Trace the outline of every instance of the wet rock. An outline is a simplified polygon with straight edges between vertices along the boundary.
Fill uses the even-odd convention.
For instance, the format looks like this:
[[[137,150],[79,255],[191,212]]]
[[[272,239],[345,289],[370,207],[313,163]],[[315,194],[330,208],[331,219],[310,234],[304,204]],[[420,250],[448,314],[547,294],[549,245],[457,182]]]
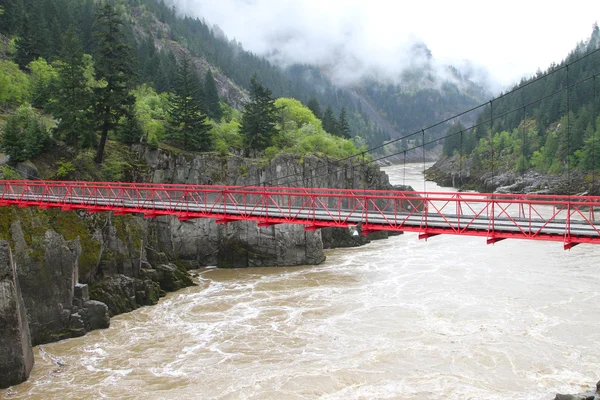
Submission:
[[[85,335],[87,331],[86,328],[83,317],[80,313],[71,314],[68,328],[71,333],[71,337],[77,337]]]
[[[85,317],[86,323],[88,330],[105,329],[110,326],[110,319],[108,307],[107,305],[101,302],[94,300],[87,300],[83,305],[83,309],[85,313]]]
[[[157,274],[159,286],[162,290],[172,292],[186,287],[195,285],[183,267],[179,267],[174,264],[163,264],[155,267]]]
[[[73,305],[76,306],[81,307],[85,302],[89,300],[89,292],[88,285],[86,284],[77,283],[75,286],[74,291]]]
[[[90,299],[102,302],[108,307],[110,316],[112,316],[131,311],[139,307],[136,301],[135,292],[135,279],[122,275],[115,275],[101,281],[93,283],[90,288]]]
[[[568,394],[556,394],[554,400],[596,400],[600,399],[600,380],[596,384],[596,388],[594,392],[594,390],[589,390],[583,393],[580,393],[576,395]]]
[[[134,310],[142,306],[156,304],[159,298],[160,292],[159,284],[148,279],[144,280],[128,277],[124,275],[115,275],[94,283],[90,287],[90,298],[105,304],[108,308],[109,316],[113,316]],[[85,302],[84,307],[90,302]]]
[[[13,262],[8,242],[0,240],[0,362],[0,388],[5,388],[22,382],[28,379],[34,362],[31,344],[30,333],[27,321],[25,306],[22,298],[19,284],[16,274],[16,267]]]
[[[68,330],[68,318],[65,322],[64,314],[69,314],[73,304],[75,285],[78,279],[77,274],[78,260],[81,253],[81,248],[78,241],[67,241],[60,235],[52,230],[47,230],[44,234],[41,243],[34,245],[26,245],[25,241],[21,242],[23,232],[20,223],[14,223],[12,229],[15,240],[15,260],[19,266],[18,275],[26,308],[33,345],[51,342],[55,340],[55,335]]]

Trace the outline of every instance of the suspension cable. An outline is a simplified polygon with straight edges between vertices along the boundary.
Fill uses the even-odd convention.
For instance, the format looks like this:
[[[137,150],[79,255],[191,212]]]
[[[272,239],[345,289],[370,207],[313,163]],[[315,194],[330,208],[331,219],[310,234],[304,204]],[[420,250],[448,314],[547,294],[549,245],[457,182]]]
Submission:
[[[425,132],[423,128],[422,130],[422,142],[421,140],[422,145],[422,149],[423,167],[423,180],[424,192],[427,192],[426,187],[426,180],[425,173],[426,169],[425,164]]]
[[[522,171],[521,172],[523,181],[525,180],[526,158],[526,154],[525,150],[526,144],[526,135],[525,131],[526,117],[526,110],[525,106],[523,106],[523,110],[522,133],[522,146],[521,144],[522,150],[522,163],[521,167]]]
[[[595,192],[595,158],[596,158],[595,154],[595,150],[596,126],[596,121],[598,117],[597,112],[597,101],[596,96],[597,98],[596,87],[596,79],[597,75],[594,75],[593,84],[593,111],[592,113],[593,117],[592,146],[592,196]]]
[[[459,158],[459,174],[460,186],[462,187],[463,180],[462,179],[462,166],[463,146],[463,131],[461,128],[460,135],[460,139]]]
[[[567,185],[568,194],[571,194],[571,187],[570,164],[570,147],[571,143],[570,132],[570,100],[569,73],[569,69],[567,64],[566,71],[566,102],[567,114],[566,119],[567,141],[567,153],[566,151],[567,163],[566,165],[567,169]]]
[[[489,105],[490,103],[490,135],[491,163],[491,185],[493,188],[494,182],[494,159],[493,132],[493,100],[490,100]]]
[[[404,156],[403,171],[403,186],[406,186],[406,150],[403,151]]]
[[[598,48],[569,63],[541,75],[524,84],[496,97],[496,98],[489,101],[490,104],[495,101],[522,90],[530,85],[556,73],[564,69],[569,65],[572,65],[597,53],[600,52],[600,48]],[[359,156],[365,152],[371,152],[398,142],[416,135],[421,131],[416,131],[411,133],[387,142],[381,145],[376,146],[350,156],[344,157],[335,161],[339,163]],[[485,106],[489,103],[482,103],[482,104],[447,118],[425,128],[425,130],[429,130],[444,124],[452,120],[465,115]],[[296,176],[299,174],[296,173],[274,179],[269,182],[271,184],[290,177]],[[446,137],[446,136],[439,138],[442,139]],[[535,101],[530,104],[536,103]]]
[[[524,105],[528,108],[542,101],[557,95],[567,90],[564,87],[552,93],[529,102]],[[369,164],[402,154],[404,150],[367,161]],[[465,130],[473,130],[477,128],[482,127],[492,122],[492,119],[488,119],[472,125]],[[459,131],[451,134],[447,134],[439,138],[431,140],[424,145],[429,145],[459,134]],[[521,106],[494,116],[494,119],[504,117],[521,110],[522,106]],[[574,87],[590,80],[596,75],[600,75],[597,72],[592,75],[570,84],[570,87]],[[416,145],[405,150],[408,152],[415,150],[421,147],[423,145]],[[323,175],[317,175],[313,178],[317,178]],[[404,136],[406,137],[411,136],[415,134]],[[288,176],[298,176],[298,174]]]

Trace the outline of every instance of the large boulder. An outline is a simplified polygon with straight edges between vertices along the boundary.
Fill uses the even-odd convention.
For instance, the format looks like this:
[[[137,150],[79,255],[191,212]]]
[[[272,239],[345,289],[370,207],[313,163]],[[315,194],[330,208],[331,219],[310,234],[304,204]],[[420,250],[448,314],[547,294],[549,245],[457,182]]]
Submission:
[[[34,362],[31,344],[30,334],[25,307],[21,294],[20,288],[16,273],[16,267],[13,262],[9,246],[6,241],[0,241],[0,362],[0,388],[5,388],[22,382],[28,379]]]
[[[90,298],[106,305],[110,316],[116,315],[131,311],[145,305],[153,305],[158,302],[161,291],[158,283],[148,279],[141,279],[128,277],[124,275],[114,275],[90,285]],[[83,308],[89,310],[93,308],[94,312],[100,310],[99,305],[91,307],[93,303],[87,302],[83,304]]]

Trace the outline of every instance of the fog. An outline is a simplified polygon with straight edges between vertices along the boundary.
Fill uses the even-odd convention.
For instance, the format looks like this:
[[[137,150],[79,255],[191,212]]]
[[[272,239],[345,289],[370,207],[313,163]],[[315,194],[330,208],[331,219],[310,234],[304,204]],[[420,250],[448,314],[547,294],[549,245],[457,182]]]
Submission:
[[[553,62],[560,62],[576,44],[590,35],[593,23],[600,18],[600,1],[580,1],[558,5],[550,2],[509,0],[499,3],[472,1],[448,1],[408,2],[381,0],[362,1],[354,0],[171,0],[182,13],[203,19],[210,25],[217,24],[229,38],[241,42],[244,48],[285,66],[294,63],[310,63],[325,67],[338,84],[351,84],[362,78],[375,75],[381,78],[399,80],[401,72],[408,67],[418,67],[427,64],[440,74],[444,71],[443,65],[455,65],[461,72],[470,74],[470,78],[496,91],[518,81],[521,77],[532,75],[539,69],[544,70]],[[434,58],[429,59],[411,50],[420,43],[426,43]]]

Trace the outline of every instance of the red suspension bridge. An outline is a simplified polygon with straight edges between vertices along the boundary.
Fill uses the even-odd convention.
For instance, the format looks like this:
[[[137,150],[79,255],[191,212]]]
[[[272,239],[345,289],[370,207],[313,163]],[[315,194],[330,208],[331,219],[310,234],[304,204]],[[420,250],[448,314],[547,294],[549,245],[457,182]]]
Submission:
[[[442,192],[426,192],[278,187],[248,187],[199,185],[25,180],[27,181],[0,181],[0,206],[59,208],[65,211],[82,210],[89,212],[113,211],[115,215],[135,213],[150,218],[166,215],[176,216],[183,221],[199,218],[212,218],[219,224],[243,220],[256,221],[260,227],[282,224],[303,224],[308,231],[328,227],[343,227],[358,226],[363,234],[379,231],[417,232],[422,240],[442,234],[485,237],[490,244],[506,239],[524,239],[562,242],[567,250],[580,243],[600,244],[600,223],[595,222],[594,211],[600,208],[600,196],[568,196],[525,194],[498,194]]]

